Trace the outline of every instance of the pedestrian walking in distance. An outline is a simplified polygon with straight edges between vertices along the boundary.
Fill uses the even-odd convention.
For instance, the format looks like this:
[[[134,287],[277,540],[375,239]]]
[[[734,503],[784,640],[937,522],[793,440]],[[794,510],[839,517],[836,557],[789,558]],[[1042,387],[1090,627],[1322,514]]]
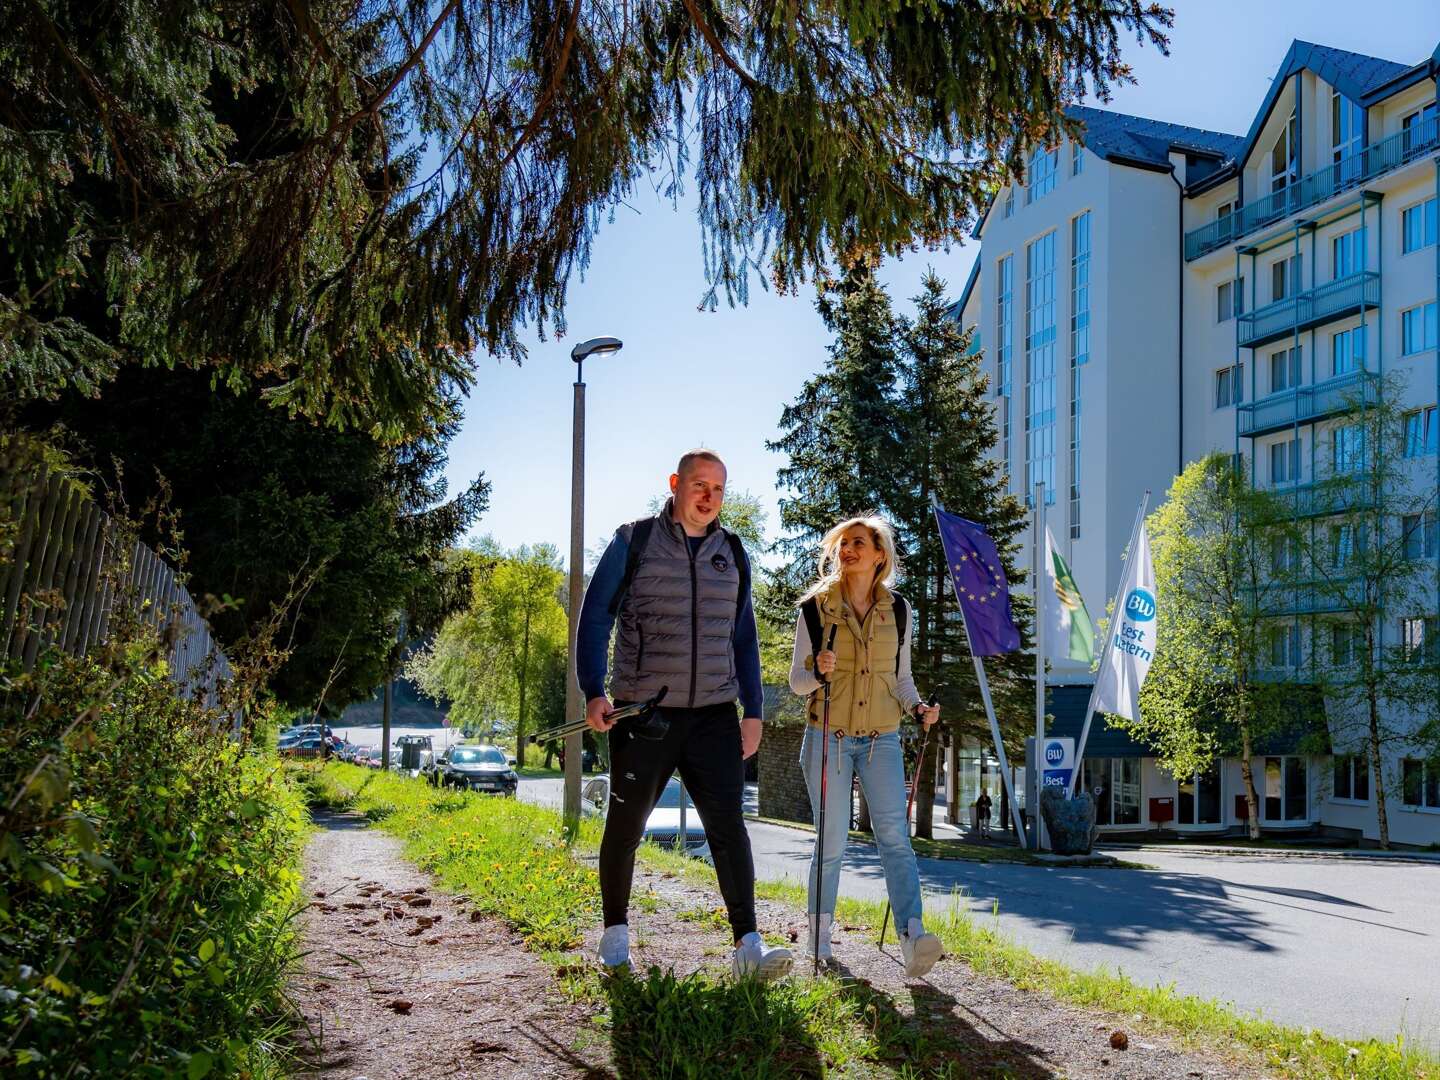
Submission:
[[[920,881],[910,837],[899,725],[908,712],[928,727],[939,719],[939,706],[924,706],[911,674],[911,606],[892,590],[898,570],[892,529],[882,518],[869,516],[846,519],[826,533],[821,545],[819,578],[801,600],[790,679],[791,690],[810,699],[800,758],[818,831],[809,874],[810,941],[820,962],[831,959],[830,933],[850,819],[852,777],[858,776],[867,804],[900,939],[907,976],[925,975],[942,954],[941,940],[924,930]],[[826,761],[824,832],[821,836],[822,682],[817,673],[831,683],[829,726],[831,744],[822,755]],[[838,629],[832,648],[825,648],[834,627]]]
[[[737,977],[779,978],[791,970],[790,951],[765,945],[757,932],[752,851],[742,815],[745,760],[757,751],[762,733],[762,696],[758,639],[750,588],[750,560],[738,538],[717,524],[728,472],[715,452],[698,448],[683,455],[668,482],[672,495],[658,514],[620,527],[601,558],[585,594],[577,634],[576,675],[586,699],[586,722],[596,732],[611,732],[611,795],[599,857],[604,929],[599,947],[600,962],[611,968],[630,967],[628,912],[635,856],[648,817],[677,768],[703,823],[735,942],[731,969]],[[608,717],[617,707],[648,700],[668,686],[663,704],[650,715],[615,721]],[[606,689],[607,645],[618,620],[608,695]]]

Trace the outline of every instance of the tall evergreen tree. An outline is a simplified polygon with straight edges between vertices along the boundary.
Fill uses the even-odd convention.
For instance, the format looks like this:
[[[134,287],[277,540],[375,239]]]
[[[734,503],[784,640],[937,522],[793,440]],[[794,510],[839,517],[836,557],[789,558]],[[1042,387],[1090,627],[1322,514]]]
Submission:
[[[916,608],[912,664],[922,695],[939,690],[945,726],[952,739],[967,736],[987,745],[991,737],[931,507],[932,497],[947,510],[980,523],[995,540],[1013,592],[1027,576],[1015,563],[1016,541],[1029,522],[1022,502],[1008,492],[1009,479],[992,453],[998,439],[986,379],[969,337],[952,315],[944,281],[930,271],[923,280],[921,293],[914,297],[915,317],[899,317],[900,375],[898,424],[901,470],[888,502],[904,553],[904,591]],[[1033,662],[1022,651],[984,661],[1004,738],[1017,748],[1026,732],[1033,703]],[[931,837],[935,771],[927,767],[916,792],[916,830],[918,836]],[[1029,642],[1030,606],[1017,594],[1012,600],[1024,641]]]

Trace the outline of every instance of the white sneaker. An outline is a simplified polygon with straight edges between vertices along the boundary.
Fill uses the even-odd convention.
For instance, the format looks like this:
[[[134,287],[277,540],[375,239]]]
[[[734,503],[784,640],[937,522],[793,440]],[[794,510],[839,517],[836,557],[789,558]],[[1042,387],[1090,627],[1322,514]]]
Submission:
[[[808,916],[809,924],[809,934],[806,939],[806,952],[814,958],[818,956],[819,961],[823,963],[829,962],[832,958],[831,926],[833,918],[831,914],[817,914]],[[818,919],[818,949],[816,932],[817,928]]]
[[[629,945],[628,924],[616,924],[605,929],[600,940],[597,951],[600,963],[611,970],[624,969],[633,971],[634,966],[629,954]]]
[[[907,977],[921,977],[928,973],[943,953],[943,945],[938,937],[924,930],[921,920],[912,918],[908,924],[908,932],[900,935],[900,947]]]
[[[793,962],[792,955],[789,950],[781,947],[770,947],[765,945],[757,932],[751,932],[742,937],[740,944],[735,947],[732,962],[732,970],[735,978],[755,977],[762,981],[768,981],[780,978],[789,973]]]

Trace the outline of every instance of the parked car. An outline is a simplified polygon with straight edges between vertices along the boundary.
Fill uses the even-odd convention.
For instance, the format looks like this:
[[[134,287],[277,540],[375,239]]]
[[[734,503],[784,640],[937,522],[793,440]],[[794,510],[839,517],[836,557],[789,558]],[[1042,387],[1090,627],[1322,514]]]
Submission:
[[[644,838],[662,846],[675,847],[680,833],[680,810],[682,798],[682,785],[678,778],[672,777],[664,789],[659,800],[646,821]],[[602,817],[607,813],[610,795],[610,776],[602,773],[588,781],[582,789],[581,808],[583,814]],[[700,817],[688,795],[684,793],[687,808],[684,846],[686,854],[709,861],[711,854]]]
[[[382,767],[382,749],[378,747],[371,747],[366,750],[362,760],[357,762],[367,767],[378,769]]]
[[[439,786],[451,786],[512,796],[516,794],[518,787],[518,774],[513,770],[514,758],[508,758],[499,747],[480,745],[461,745],[452,747],[437,759],[430,773],[431,782]]]
[[[329,749],[327,742],[322,736],[313,735],[279,746],[279,753],[284,756],[300,758],[318,758],[327,756]]]

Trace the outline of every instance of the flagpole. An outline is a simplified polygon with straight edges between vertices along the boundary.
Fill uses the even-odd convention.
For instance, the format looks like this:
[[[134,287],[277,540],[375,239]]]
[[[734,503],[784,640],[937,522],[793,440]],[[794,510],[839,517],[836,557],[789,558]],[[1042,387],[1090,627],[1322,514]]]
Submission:
[[[1046,599],[1043,583],[1045,579],[1045,485],[1037,481],[1033,490],[1034,505],[1033,516],[1034,541],[1032,546],[1033,562],[1033,592],[1035,619],[1035,739],[1033,768],[1027,774],[1027,789],[1035,791],[1035,834],[1036,850],[1046,850],[1047,837],[1043,819],[1039,814],[1041,765],[1041,758],[1045,736],[1045,694],[1046,684],[1045,661]]]
[[[957,602],[966,636],[967,646],[975,666],[977,678],[995,746],[1003,784],[1007,792],[1013,820],[1022,849],[1028,847],[1028,839],[1019,811],[1019,807],[1008,765],[982,659],[974,650],[964,606],[957,597]],[[931,498],[932,510],[936,512],[935,521],[939,530],[938,501],[932,492]]]
[[[1126,574],[1124,569],[1117,583],[1117,591],[1110,606],[1110,618],[1105,643],[1087,704],[1080,737],[1077,745],[1074,771],[1071,779],[1070,792],[1072,798],[1083,772],[1084,750],[1088,739],[1096,696],[1101,678],[1113,647],[1115,635],[1116,620],[1120,618],[1118,591],[1123,585]],[[1142,496],[1126,550],[1126,567],[1129,559],[1136,556],[1136,545],[1150,495],[1150,490],[1146,489]]]

